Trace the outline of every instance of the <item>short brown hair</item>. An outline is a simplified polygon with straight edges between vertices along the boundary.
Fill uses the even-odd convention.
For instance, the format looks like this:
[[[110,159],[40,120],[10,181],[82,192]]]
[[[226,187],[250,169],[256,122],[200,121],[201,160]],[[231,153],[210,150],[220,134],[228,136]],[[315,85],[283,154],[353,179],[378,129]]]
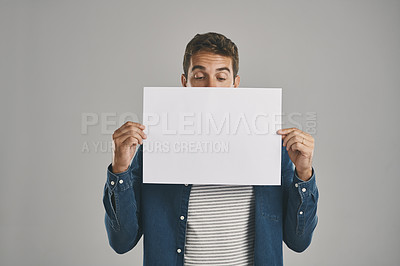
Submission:
[[[219,55],[231,57],[232,61],[233,73],[234,79],[238,73],[239,67],[239,62],[238,49],[236,45],[229,39],[223,35],[218,33],[212,32],[202,34],[196,34],[192,40],[187,44],[184,56],[183,65],[183,69],[185,77],[187,78],[191,57],[196,53],[200,51],[206,51],[214,53]]]

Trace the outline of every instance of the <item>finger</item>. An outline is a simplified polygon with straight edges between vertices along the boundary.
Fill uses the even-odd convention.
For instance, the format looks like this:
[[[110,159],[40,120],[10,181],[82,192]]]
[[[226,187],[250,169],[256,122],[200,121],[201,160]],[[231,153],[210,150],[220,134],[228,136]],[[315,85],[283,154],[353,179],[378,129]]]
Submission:
[[[297,139],[301,142],[303,142],[307,141],[309,143],[313,143],[314,141],[313,137],[310,135],[302,131],[297,129],[298,130],[293,131],[287,135],[283,137],[283,146],[287,146],[287,143],[292,137],[297,136],[302,137]],[[304,138],[304,141],[303,140]]]
[[[137,133],[135,133],[131,135],[129,135],[137,139],[139,144],[142,144],[143,143],[143,139],[141,135],[140,134],[136,132]]]
[[[297,128],[287,128],[283,129],[279,129],[277,132],[277,134],[282,135],[286,135],[290,133],[295,130],[297,130]]]
[[[143,139],[142,138],[140,134],[136,133],[130,134],[132,133],[127,133],[115,139],[116,145],[121,146],[119,145],[124,145],[124,143],[127,139],[132,138],[133,138],[137,139],[137,143],[142,144]]]
[[[300,134],[301,133],[297,130],[293,130],[295,131],[292,131],[284,137],[283,142],[283,146],[287,146],[288,141],[292,138]]]
[[[286,147],[288,151],[289,150],[291,145],[292,146],[295,143],[300,143],[306,146],[307,146],[307,141],[303,136],[299,135],[295,135],[289,139],[286,143]]]
[[[139,145],[137,144],[141,144],[139,140],[133,136],[128,136],[121,144],[121,145],[125,145],[129,147]]]
[[[117,138],[125,134],[130,133],[130,134],[139,133],[142,137],[143,138],[147,138],[147,136],[143,131],[140,127],[139,129],[136,125],[130,125],[123,128],[121,128],[114,132],[113,137],[113,139]]]
[[[298,142],[293,143],[292,145],[288,146],[289,150],[296,151],[300,152],[302,154],[307,156],[307,155],[311,154],[311,149],[303,144]]]
[[[311,138],[311,135],[297,128],[287,128],[285,129],[281,129],[276,132],[277,134],[282,135],[282,136],[287,135],[294,131],[297,131],[302,133],[307,136],[310,136]]]
[[[136,133],[140,134],[142,138],[146,139],[147,137],[147,136],[142,129],[139,128],[134,126],[131,126],[131,127],[124,130],[120,133],[116,135],[118,137],[119,135],[128,134],[136,134]]]
[[[119,128],[113,133],[119,133],[121,131],[125,130],[126,128],[135,127],[139,128],[143,130],[145,129],[145,126],[139,123],[134,122],[130,121],[127,121],[127,122],[123,124],[120,128]]]
[[[145,129],[145,126],[142,124],[136,122],[128,121],[124,124],[129,125],[131,125],[136,126],[142,129]]]

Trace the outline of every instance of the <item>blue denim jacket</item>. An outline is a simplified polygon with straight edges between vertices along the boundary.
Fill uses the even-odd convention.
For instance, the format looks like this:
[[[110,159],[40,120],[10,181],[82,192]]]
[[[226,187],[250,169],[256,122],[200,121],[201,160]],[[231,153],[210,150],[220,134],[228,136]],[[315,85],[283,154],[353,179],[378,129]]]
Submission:
[[[185,245],[186,221],[191,185],[177,184],[142,184],[142,146],[140,146],[128,170],[122,173],[116,174],[112,173],[111,164],[108,168],[107,179],[104,190],[103,203],[106,211],[105,224],[110,245],[117,253],[122,254],[132,249],[144,234],[144,252],[143,265],[183,265],[183,260]],[[313,232],[317,224],[317,212],[318,191],[315,181],[314,168],[311,179],[305,182],[298,178],[297,174],[285,148],[282,148],[281,186],[254,186],[255,200],[255,226],[254,265],[283,265],[282,244],[282,239],[289,248],[297,252],[302,252],[308,247],[311,241]]]

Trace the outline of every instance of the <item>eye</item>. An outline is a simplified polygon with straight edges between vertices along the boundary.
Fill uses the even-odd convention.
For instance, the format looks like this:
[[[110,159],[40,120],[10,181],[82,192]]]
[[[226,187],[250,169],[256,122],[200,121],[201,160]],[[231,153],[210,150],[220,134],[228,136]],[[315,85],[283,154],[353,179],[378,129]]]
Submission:
[[[205,78],[205,75],[202,73],[197,73],[194,75],[194,79],[199,80],[201,80]]]
[[[217,72],[216,78],[218,81],[223,82],[227,80],[228,76],[227,77],[226,73],[222,72],[218,73]]]

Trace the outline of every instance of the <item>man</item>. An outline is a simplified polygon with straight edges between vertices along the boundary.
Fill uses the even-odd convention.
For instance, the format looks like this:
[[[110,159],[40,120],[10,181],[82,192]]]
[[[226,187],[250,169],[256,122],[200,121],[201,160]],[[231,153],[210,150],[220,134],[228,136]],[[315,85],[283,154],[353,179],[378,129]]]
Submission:
[[[295,128],[283,129],[276,132],[283,136],[281,186],[204,186],[185,184],[180,185],[150,184],[142,184],[142,143],[146,140],[145,127],[139,123],[127,122],[113,133],[114,144],[113,159],[108,169],[103,201],[106,210],[105,223],[110,244],[117,253],[125,253],[135,246],[143,233],[144,237],[144,265],[283,265],[282,240],[291,249],[300,253],[309,246],[317,220],[316,214],[318,195],[312,163],[314,140],[312,136]],[[183,86],[212,87],[238,87],[240,82],[238,71],[238,51],[236,45],[223,35],[215,33],[196,34],[188,44],[185,51],[181,81]],[[137,146],[138,150],[133,159]]]

